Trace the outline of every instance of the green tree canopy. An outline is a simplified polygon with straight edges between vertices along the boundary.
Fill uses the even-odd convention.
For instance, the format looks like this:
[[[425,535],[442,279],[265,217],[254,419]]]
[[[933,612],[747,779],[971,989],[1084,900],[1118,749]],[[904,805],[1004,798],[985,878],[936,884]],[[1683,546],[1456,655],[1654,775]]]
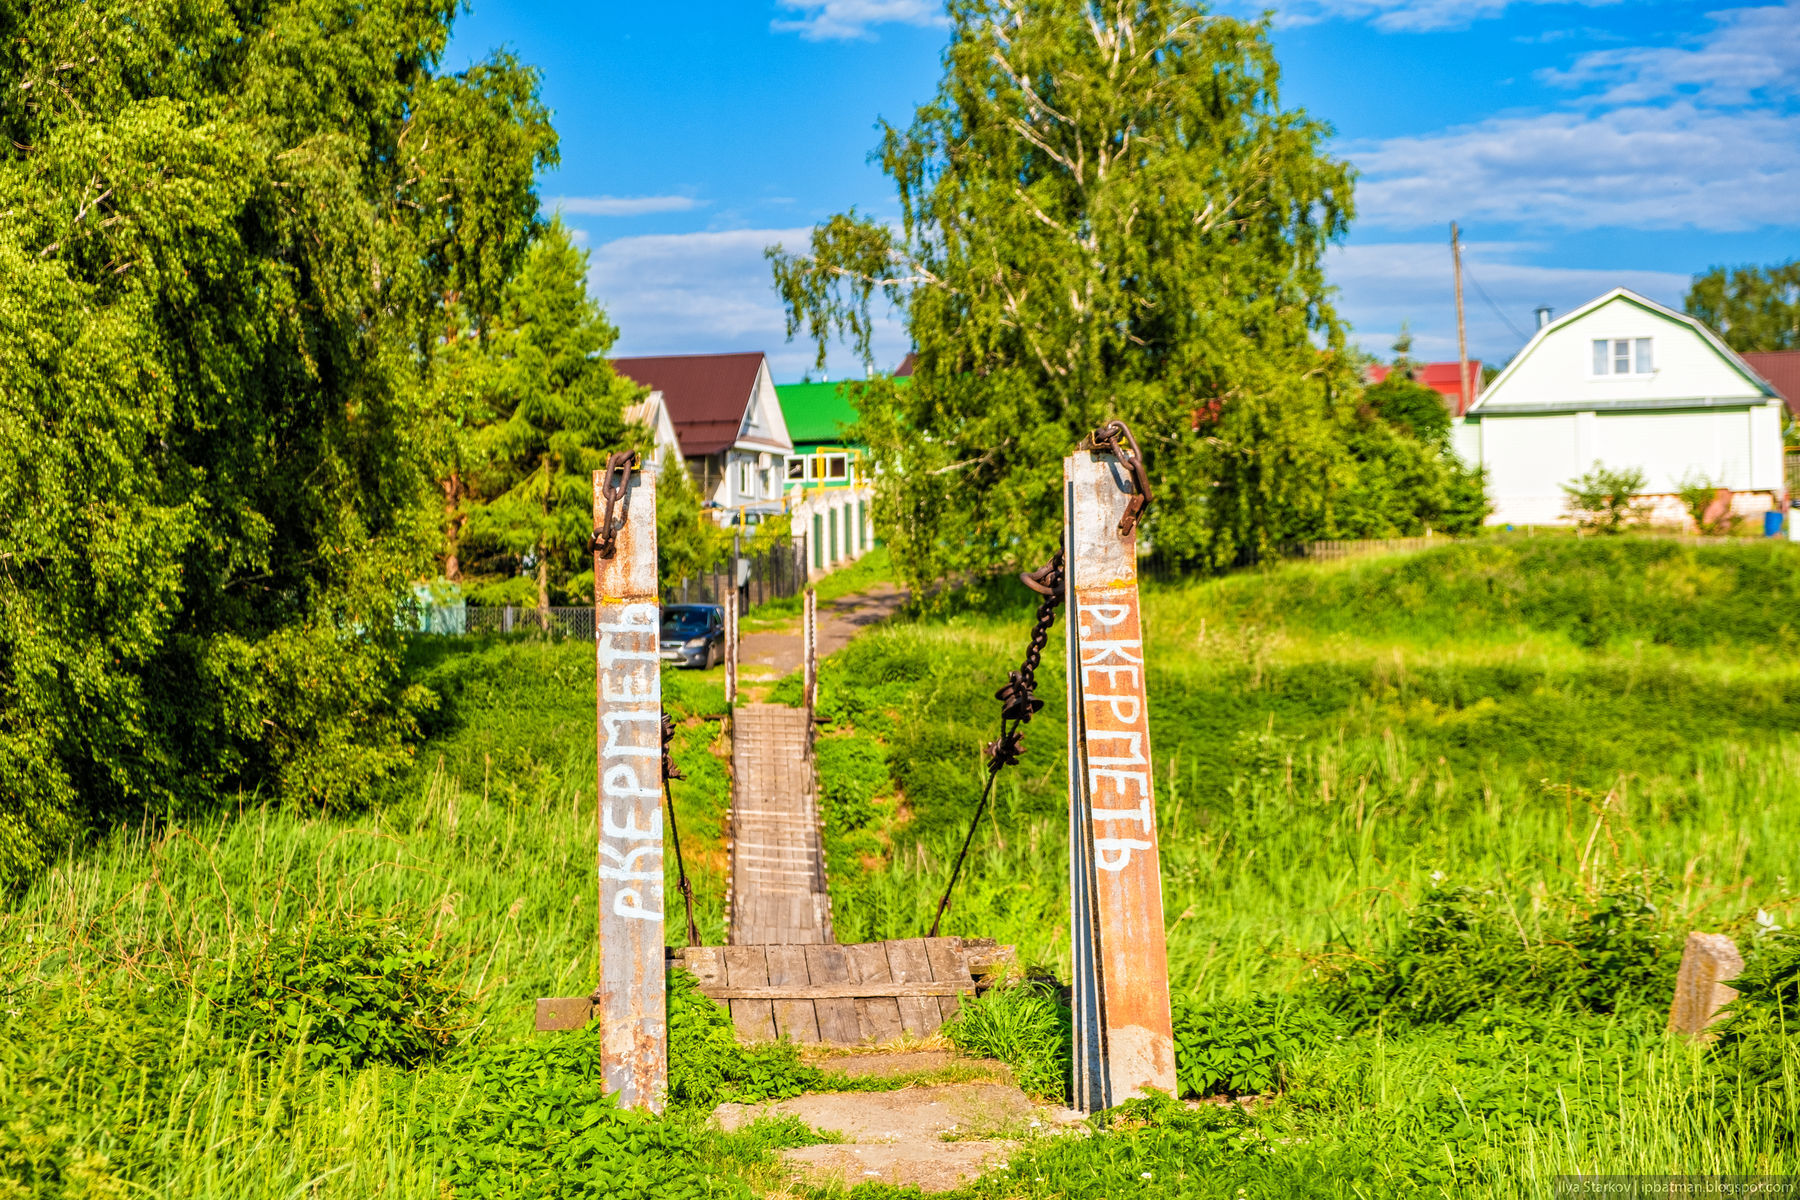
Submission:
[[[1800,259],[1762,268],[1747,266],[1731,269],[1719,267],[1694,277],[1685,301],[1686,311],[1719,333],[1730,347],[1740,352],[1800,350]]]
[[[906,130],[886,125],[879,158],[898,188],[901,220],[896,228],[850,211],[815,228],[807,252],[770,251],[792,334],[804,328],[820,346],[841,334],[867,357],[877,295],[899,305],[917,353],[911,389],[873,383],[859,400],[863,434],[882,470],[876,509],[900,569],[913,580],[1037,561],[1056,545],[1060,520],[1060,459],[1104,419],[1125,418],[1139,434],[1158,494],[1146,525],[1153,541],[1175,553],[1228,561],[1242,550],[1332,527],[1333,504],[1355,485],[1355,469],[1336,433],[1356,388],[1321,265],[1325,248],[1345,231],[1352,212],[1350,168],[1323,152],[1329,128],[1282,104],[1267,25],[1214,16],[1183,0],[1152,0],[1104,9],[1078,0],[952,0],[943,81]]]
[[[549,607],[552,583],[565,590],[572,577],[593,571],[587,550],[593,531],[593,473],[604,466],[607,455],[628,445],[623,409],[641,389],[615,374],[604,357],[618,334],[586,292],[587,253],[575,246],[561,220],[554,218],[527,254],[521,271],[508,287],[502,311],[482,349],[489,400],[482,406],[492,417],[474,434],[476,496],[469,519],[469,535],[511,555],[529,557],[539,610]]]
[[[399,680],[397,627],[410,578],[429,561],[432,540],[419,503],[441,433],[425,387],[452,300],[496,294],[531,235],[534,172],[556,153],[534,74],[502,56],[461,74],[438,74],[454,0],[248,0],[150,5],[109,0],[0,0],[0,491],[12,501],[0,509],[0,884],[23,877],[97,816],[178,813],[229,793],[346,804],[399,763],[418,697]]]

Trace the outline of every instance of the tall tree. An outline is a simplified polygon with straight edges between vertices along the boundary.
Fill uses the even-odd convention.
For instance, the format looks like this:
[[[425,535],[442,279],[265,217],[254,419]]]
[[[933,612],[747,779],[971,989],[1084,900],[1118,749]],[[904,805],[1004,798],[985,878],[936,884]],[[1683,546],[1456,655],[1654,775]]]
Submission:
[[[503,308],[488,341],[491,422],[475,433],[477,485],[482,496],[470,513],[470,535],[530,560],[538,609],[547,616],[553,582],[562,588],[571,577],[593,569],[584,556],[592,534],[592,473],[628,441],[622,409],[641,389],[615,374],[604,357],[618,334],[586,292],[587,258],[559,219],[553,219],[527,254],[521,271],[508,287]]]
[[[502,57],[459,75],[438,73],[455,0],[246,0],[148,5],[120,0],[0,0],[0,495],[0,713],[0,886],[27,875],[98,816],[181,813],[225,795],[264,795],[307,804],[351,804],[400,763],[419,696],[399,677],[399,623],[410,580],[430,558],[431,532],[419,517],[440,422],[425,405],[447,296],[495,287],[529,232],[534,170],[555,151],[534,75]],[[486,155],[479,181],[441,150],[456,138]]]
[[[880,160],[899,189],[899,228],[847,212],[814,229],[807,253],[770,252],[791,335],[804,328],[820,346],[847,335],[867,358],[877,295],[899,305],[917,354],[911,388],[872,383],[859,401],[863,432],[880,467],[877,512],[901,570],[915,580],[1040,559],[1058,542],[1061,457],[1104,419],[1123,417],[1138,431],[1158,493],[1146,526],[1154,542],[1176,553],[1227,561],[1242,550],[1330,526],[1333,498],[1355,487],[1354,470],[1334,433],[1355,386],[1322,270],[1322,255],[1351,219],[1351,169],[1322,152],[1328,128],[1281,104],[1267,25],[1214,16],[1183,0],[1097,5],[1084,0],[951,0],[951,37],[939,90],[904,130],[885,125]]]
[[[1693,279],[1685,301],[1685,310],[1719,333],[1737,351],[1775,351],[1800,349],[1800,259],[1762,268],[1747,266],[1731,269],[1717,267]]]

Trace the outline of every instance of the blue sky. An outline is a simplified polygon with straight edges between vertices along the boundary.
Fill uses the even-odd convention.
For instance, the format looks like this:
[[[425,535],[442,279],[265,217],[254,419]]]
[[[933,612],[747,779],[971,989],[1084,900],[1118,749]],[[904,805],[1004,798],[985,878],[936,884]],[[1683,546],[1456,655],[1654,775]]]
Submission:
[[[1470,354],[1501,362],[1521,346],[1538,303],[1564,311],[1620,283],[1678,307],[1690,275],[1716,264],[1783,261],[1800,255],[1800,0],[1732,5],[1664,0],[1281,0],[1272,5],[1225,0],[1213,9],[1245,16],[1273,6],[1284,99],[1337,129],[1330,150],[1358,167],[1357,222],[1329,263],[1341,310],[1363,347],[1384,354],[1405,319],[1424,357],[1455,357],[1455,321],[1447,238],[1451,219],[1464,226]],[[696,0],[680,5],[481,0],[458,23],[447,66],[460,67],[504,46],[544,71],[544,94],[562,138],[562,164],[542,182],[545,205],[559,207],[591,252],[590,287],[619,328],[621,355],[754,349],[768,352],[778,381],[797,378],[811,363],[811,347],[786,341],[762,248],[800,245],[812,223],[852,206],[880,218],[897,216],[893,186],[868,160],[878,117],[902,125],[935,88],[945,34],[936,0]],[[890,320],[877,342],[883,366],[904,352],[904,334]],[[830,369],[861,374],[849,354],[837,351]]]

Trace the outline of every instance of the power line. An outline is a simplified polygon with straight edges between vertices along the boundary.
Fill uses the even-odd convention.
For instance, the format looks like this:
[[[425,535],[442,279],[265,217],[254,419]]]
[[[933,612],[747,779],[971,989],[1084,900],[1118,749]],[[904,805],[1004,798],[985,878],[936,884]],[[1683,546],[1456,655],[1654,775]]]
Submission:
[[[1469,269],[1466,260],[1463,265],[1463,272],[1486,303],[1521,343],[1528,342],[1530,337],[1519,330],[1491,298]]]

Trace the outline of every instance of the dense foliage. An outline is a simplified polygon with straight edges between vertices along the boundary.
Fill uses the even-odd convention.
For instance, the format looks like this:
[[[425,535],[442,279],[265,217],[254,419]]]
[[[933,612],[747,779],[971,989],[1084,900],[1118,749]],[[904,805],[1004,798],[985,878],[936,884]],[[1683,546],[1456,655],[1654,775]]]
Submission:
[[[1226,563],[1276,542],[1335,536],[1379,536],[1429,525],[1447,503],[1441,451],[1367,414],[1324,277],[1322,257],[1352,217],[1350,167],[1324,153],[1328,127],[1282,104],[1269,27],[1209,13],[1185,0],[1100,8],[1073,0],[955,0],[940,89],[904,129],[886,125],[879,158],[899,191],[899,228],[850,212],[816,227],[806,252],[771,251],[792,334],[804,328],[820,345],[843,333],[867,355],[875,297],[899,304],[917,356],[910,388],[877,379],[859,394],[860,429],[880,466],[876,515],[902,575],[915,582],[1039,561],[1055,547],[1061,505],[1060,460],[1105,419],[1127,419],[1144,447],[1157,497],[1146,527],[1157,545],[1176,557]]]
[[[421,399],[449,296],[477,306],[497,298],[533,231],[535,170],[556,154],[534,73],[503,55],[454,75],[436,71],[456,6],[446,0],[277,0],[160,4],[0,2],[0,491],[12,500],[0,514],[0,887],[26,877],[97,816],[184,813],[224,795],[276,795],[313,806],[344,805],[399,767],[423,696],[402,686],[396,611],[432,549],[419,504],[439,435]]]
[[[1729,269],[1719,266],[1693,279],[1685,301],[1685,310],[1719,333],[1735,351],[1775,351],[1800,349],[1800,259],[1765,267],[1746,266]]]

